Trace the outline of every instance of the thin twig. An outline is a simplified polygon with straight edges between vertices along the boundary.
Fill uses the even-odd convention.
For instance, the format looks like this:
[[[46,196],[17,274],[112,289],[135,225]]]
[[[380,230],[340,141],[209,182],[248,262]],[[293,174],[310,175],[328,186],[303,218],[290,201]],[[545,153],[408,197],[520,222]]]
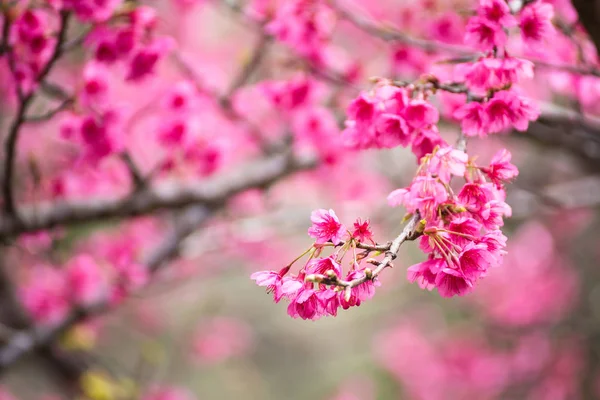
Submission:
[[[136,164],[128,151],[123,151],[120,155],[122,160],[126,165],[128,169],[130,176],[132,184],[133,183],[135,191],[140,191],[146,187],[146,180]]]
[[[230,99],[235,92],[241,87],[245,85],[257,69],[267,53],[268,47],[272,40],[271,37],[261,32],[259,39],[255,47],[249,60],[245,64],[234,79],[223,97],[229,99]]]
[[[58,114],[63,111],[67,110],[74,102],[74,98],[67,98],[61,102],[58,106],[44,113],[39,115],[25,116],[24,118],[24,122],[31,123],[36,123],[45,122],[51,119]]]
[[[402,244],[408,240],[414,240],[422,234],[419,229],[421,217],[418,211],[413,214],[413,215],[402,231],[391,243],[386,251],[384,259],[379,262],[374,270],[369,273],[366,272],[364,276],[349,281],[340,279],[334,274],[330,276],[319,276],[318,281],[324,284],[346,288],[348,290],[366,282],[375,280],[382,271],[387,267],[391,265],[392,261],[396,259],[397,255]],[[385,249],[388,245],[381,247],[381,249]]]
[[[465,61],[475,60],[483,55],[467,47],[449,44],[441,42],[413,37],[409,35],[391,28],[381,26],[369,19],[357,15],[348,11],[340,5],[338,0],[330,0],[330,2],[337,11],[341,18],[346,20],[364,32],[372,36],[388,42],[398,42],[433,52],[444,52],[467,57]],[[558,71],[562,71],[580,75],[587,75],[600,77],[600,69],[592,66],[578,66],[574,65],[553,63],[534,58],[528,58],[528,60],[534,63],[536,67]]]
[[[211,207],[220,204],[232,195],[253,188],[263,188],[273,184],[282,178],[298,171],[314,168],[318,162],[313,156],[291,157],[286,154],[278,154],[241,167],[236,171],[197,183],[183,186],[167,183],[134,193],[124,198],[112,199],[92,199],[80,202],[62,202],[38,204],[30,208],[22,208],[19,217],[7,216],[0,218],[0,237],[5,238],[28,232],[33,232],[54,227],[110,219],[146,215],[161,209],[181,209],[190,205],[199,204]]]
[[[4,201],[4,209],[7,214],[12,215],[16,214],[13,189],[13,181],[16,153],[16,148],[20,129],[25,120],[26,113],[35,95],[35,90],[25,95],[19,83],[15,81],[17,88],[17,92],[19,99],[19,103],[15,117],[9,128],[8,135],[5,146],[5,153],[4,174],[2,182],[2,190]],[[58,34],[56,46],[49,60],[36,78],[36,82],[42,82],[49,73],[62,54],[62,45],[66,37],[70,18],[70,14],[65,11],[60,11],[60,26]],[[9,60],[13,59],[13,62],[9,62],[14,72],[14,56],[12,50],[9,53]]]

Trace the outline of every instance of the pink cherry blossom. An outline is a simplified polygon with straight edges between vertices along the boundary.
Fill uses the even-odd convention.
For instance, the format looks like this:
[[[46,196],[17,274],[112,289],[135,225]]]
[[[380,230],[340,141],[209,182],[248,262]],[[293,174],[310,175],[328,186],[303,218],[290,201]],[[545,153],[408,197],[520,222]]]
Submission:
[[[73,301],[80,304],[91,304],[101,299],[106,293],[106,281],[99,266],[91,256],[86,254],[82,254],[77,256],[68,263],[66,267],[66,279],[71,295]]]
[[[354,229],[351,234],[352,238],[356,239],[361,242],[373,242],[373,232],[371,231],[370,222],[369,220],[362,221],[359,217],[353,224]]]
[[[421,129],[434,124],[439,120],[439,111],[429,103],[423,100],[412,100],[407,106],[404,111],[404,118],[409,126],[414,129]]]
[[[49,266],[35,266],[34,273],[27,284],[21,288],[19,295],[26,309],[36,322],[46,325],[53,325],[59,323],[67,315],[70,308],[68,297],[68,287],[63,275],[56,270]]]
[[[342,239],[346,232],[346,228],[341,224],[337,216],[333,210],[318,209],[312,212],[311,216],[311,220],[313,224],[308,231],[308,235],[316,239],[316,244],[323,244],[330,241],[334,244],[338,244]]]
[[[307,288],[301,288],[295,298],[291,299],[287,310],[288,314],[293,318],[311,319],[312,320],[317,319],[321,317],[319,310],[320,301],[315,290]]]
[[[489,133],[488,129],[488,114],[482,104],[477,102],[470,102],[461,107],[454,112],[453,117],[461,121],[461,128],[464,134],[468,136],[476,136],[485,137]]]
[[[456,295],[461,296],[468,294],[472,288],[472,283],[458,270],[446,267],[439,271],[436,276],[435,286],[437,287],[439,294],[443,297],[452,297]]]
[[[340,276],[342,272],[341,266],[332,256],[325,258],[318,258],[310,261],[306,267],[306,274],[319,274],[324,275],[329,271],[333,271],[336,275]]]
[[[479,4],[478,11],[479,15],[492,22],[502,25],[503,27],[507,27],[514,26],[516,22],[514,18],[511,13],[510,9],[508,5],[505,1],[501,0],[481,0]]]
[[[505,33],[501,25],[486,18],[477,16],[470,18],[466,28],[465,42],[466,42],[475,46],[482,50],[488,50],[494,47],[501,47],[505,45],[507,38]]]
[[[437,273],[444,267],[445,263],[443,259],[437,259],[433,258],[426,261],[413,265],[407,269],[407,278],[411,283],[417,281],[420,288],[429,290],[430,292],[436,285],[436,281]]]
[[[552,19],[554,15],[554,11],[552,5],[541,1],[536,1],[524,7],[524,8],[520,14],[519,19],[519,26],[521,30],[521,34],[524,41],[531,45],[539,44],[543,39],[551,37],[554,32],[554,28],[552,24]]]
[[[489,167],[481,169],[485,172],[492,182],[499,186],[504,182],[514,179],[518,174],[518,170],[515,165],[511,164],[511,153],[505,149],[501,149],[495,154],[490,163]]]

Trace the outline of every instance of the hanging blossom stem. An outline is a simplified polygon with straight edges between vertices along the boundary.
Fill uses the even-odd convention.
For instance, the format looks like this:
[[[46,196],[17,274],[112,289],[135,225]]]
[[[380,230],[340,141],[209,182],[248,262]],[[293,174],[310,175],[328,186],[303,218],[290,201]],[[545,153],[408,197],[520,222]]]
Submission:
[[[340,279],[335,274],[321,275],[308,275],[305,280],[313,281],[327,285],[342,287],[348,290],[358,286],[366,282],[375,280],[382,271],[392,263],[396,258],[400,248],[404,242],[414,240],[422,235],[422,229],[424,225],[421,221],[421,216],[418,209],[413,215],[405,226],[402,232],[393,240],[389,246],[374,246],[364,245],[357,243],[356,248],[377,249],[376,251],[385,250],[385,258],[379,262],[374,270],[366,269],[363,277],[357,278],[349,281]]]

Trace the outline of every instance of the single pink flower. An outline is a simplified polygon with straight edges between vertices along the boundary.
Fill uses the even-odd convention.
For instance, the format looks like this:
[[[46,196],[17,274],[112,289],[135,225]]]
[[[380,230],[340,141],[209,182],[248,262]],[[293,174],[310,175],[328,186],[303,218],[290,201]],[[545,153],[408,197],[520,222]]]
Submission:
[[[537,120],[541,112],[537,104],[524,97],[514,94],[512,98],[510,120],[515,129],[519,131],[526,131],[530,123],[528,122]],[[500,92],[504,94],[508,92]]]
[[[412,100],[404,110],[404,118],[408,126],[414,129],[421,129],[437,123],[439,119],[439,114],[438,110],[425,100]]]
[[[445,265],[444,259],[434,258],[429,259],[429,260],[413,265],[407,269],[407,279],[413,284],[416,280],[421,289],[426,289],[430,291],[434,288],[437,274]]]
[[[441,297],[452,297],[455,295],[461,296],[469,293],[473,285],[457,270],[450,268],[442,268],[437,274],[435,284]]]
[[[437,179],[429,175],[425,176],[417,176],[413,181],[410,188],[410,192],[404,204],[408,212],[413,213],[419,209],[424,219],[433,219],[437,214],[437,207],[449,198],[448,192],[445,186]]]
[[[20,289],[19,294],[25,308],[36,322],[45,325],[53,325],[61,322],[64,317],[68,314],[70,307],[68,299],[69,297],[69,292],[64,275],[54,268],[47,266],[36,266],[30,280]]]
[[[370,125],[372,122],[376,114],[376,107],[374,99],[369,96],[365,93],[361,93],[357,98],[352,101],[348,107],[347,112],[348,118],[356,121],[357,125]]]
[[[361,242],[373,242],[373,234],[370,228],[370,220],[361,221],[359,217],[354,223],[354,229],[352,233],[352,237],[357,240]]]
[[[174,47],[174,43],[172,39],[162,38],[154,40],[152,43],[139,49],[132,57],[129,66],[129,68],[126,79],[130,81],[139,81],[143,78],[154,73],[157,62],[169,52]]]
[[[488,176],[492,182],[494,182],[497,186],[501,186],[505,182],[512,180],[517,176],[519,172],[516,166],[511,163],[511,153],[506,149],[500,149],[493,157],[490,163],[490,166],[486,168],[481,168]]]
[[[335,260],[333,256],[330,256],[325,258],[319,258],[311,260],[306,267],[306,274],[316,274],[325,275],[329,271],[333,271],[339,278],[342,272],[342,268],[340,264]]]
[[[470,64],[459,64],[457,67],[457,71],[464,72],[464,78],[469,88],[481,91],[484,91],[498,86],[497,78],[494,67],[497,59],[493,58],[494,62],[492,63],[489,62],[490,58],[482,58]],[[467,103],[471,105],[475,103]],[[462,119],[464,117],[458,117]]]
[[[549,39],[555,31],[551,21],[554,15],[553,5],[540,1],[536,1],[524,7],[519,16],[519,26],[521,30],[521,35],[524,41],[530,45],[536,45],[543,41],[544,38]]]
[[[478,14],[483,17],[492,22],[496,23],[505,27],[510,27],[515,25],[516,21],[514,17],[511,13],[510,8],[507,3],[503,0],[481,0],[479,4],[478,10]]]
[[[514,111],[511,109],[513,100],[501,94],[505,91],[503,91],[496,94],[490,101],[485,104],[485,113],[487,114],[488,128],[488,133],[496,133],[501,132],[510,127],[511,121],[511,117]]]
[[[438,148],[437,150],[433,155],[430,160],[428,168],[429,174],[436,175],[444,182],[449,183],[452,175],[462,177],[466,171],[466,164],[468,160],[468,156],[465,152],[449,146]]]
[[[448,226],[448,230],[450,231],[450,237],[454,243],[460,246],[464,246],[470,242],[471,242],[479,237],[482,225],[474,219],[469,217],[460,217],[452,220]]]
[[[466,30],[465,41],[468,43],[473,45],[482,50],[489,50],[495,47],[503,47],[507,41],[507,37],[501,25],[490,20],[479,16],[471,17],[467,23]]]
[[[312,212],[311,216],[311,220],[313,224],[308,231],[308,235],[316,239],[316,244],[323,244],[330,241],[335,245],[339,244],[346,231],[345,227],[341,223],[333,210],[318,209]]]
[[[320,318],[319,308],[320,302],[315,290],[308,288],[302,288],[294,299],[291,300],[287,310],[288,314],[293,318],[311,319],[312,320]]]
[[[491,265],[493,261],[493,257],[489,252],[485,244],[476,244],[471,241],[464,249],[459,256],[459,263],[461,272],[470,282],[474,282],[483,275]]]
[[[493,197],[492,192],[488,186],[477,183],[466,183],[458,194],[458,198],[461,203],[471,212],[479,212]]]
[[[496,200],[492,200],[486,204],[480,211],[479,216],[485,228],[490,230],[494,230],[504,225],[503,216],[509,216],[511,212],[509,206],[503,201]]]
[[[471,137],[476,136],[485,137],[488,133],[488,115],[483,105],[478,102],[471,102],[465,104],[454,112],[453,117],[457,119],[461,122],[461,129],[464,134]]]
[[[435,124],[429,128],[420,130],[415,137],[412,143],[411,149],[419,161],[423,156],[432,153],[434,149],[438,146],[446,146],[448,145],[440,135]]]
[[[379,146],[386,148],[393,148],[399,146],[406,147],[410,141],[410,133],[406,121],[401,117],[397,115],[387,113],[383,113],[377,119],[376,124],[377,142]]]
[[[340,303],[339,292],[331,289],[325,289],[317,292],[317,297],[319,301],[319,314],[323,315],[327,315],[336,316]]]
[[[70,260],[66,267],[66,279],[71,299],[75,302],[81,304],[90,304],[99,300],[106,292],[107,287],[105,279],[99,266],[92,257],[86,254],[81,254]]]

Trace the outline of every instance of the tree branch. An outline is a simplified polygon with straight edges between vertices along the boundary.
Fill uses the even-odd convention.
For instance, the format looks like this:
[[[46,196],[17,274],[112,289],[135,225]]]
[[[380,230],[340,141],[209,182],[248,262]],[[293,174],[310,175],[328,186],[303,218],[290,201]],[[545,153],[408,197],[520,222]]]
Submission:
[[[408,240],[414,240],[422,234],[419,229],[421,217],[417,210],[413,215],[402,231],[392,242],[387,245],[373,247],[378,251],[385,250],[386,254],[383,260],[381,260],[373,271],[369,273],[365,271],[364,277],[354,279],[350,281],[340,279],[334,274],[327,276],[307,276],[308,280],[316,278],[316,281],[323,284],[336,286],[345,288],[347,292],[354,287],[358,286],[366,282],[375,280],[378,276],[386,267],[391,266],[392,261],[396,259],[397,255],[402,244]],[[371,246],[361,246],[360,248],[366,247],[369,251]]]
[[[113,218],[122,218],[149,214],[160,209],[177,209],[196,204],[204,205],[210,208],[218,206],[232,196],[252,188],[261,188],[271,185],[280,179],[297,171],[310,169],[318,165],[315,157],[292,157],[286,154],[279,154],[255,162],[230,173],[187,186],[175,186],[171,184],[164,184],[143,190],[121,199],[98,199],[81,202],[67,202],[38,204],[31,208],[23,208],[18,218],[14,216],[4,216],[0,221],[0,238],[5,238],[28,232],[43,230],[58,226],[97,221]]]
[[[454,45],[432,40],[417,38],[396,30],[394,28],[381,26],[369,19],[350,12],[340,5],[340,0],[330,0],[333,7],[338,13],[341,18],[346,20],[364,32],[372,36],[387,42],[398,42],[410,46],[417,47],[430,52],[444,52],[461,56],[461,62],[465,62],[471,60],[475,60],[483,55],[465,46]],[[558,64],[552,63],[539,59],[533,59],[529,58],[528,60],[534,63],[537,67],[542,68],[582,75],[600,76],[600,69],[590,66],[581,66],[565,64]],[[594,18],[592,30],[585,26],[596,44],[593,32],[597,31],[599,42],[600,40],[600,24],[596,23],[600,18]],[[574,0],[574,6],[576,2],[583,3],[589,6],[594,1],[578,0]],[[600,16],[600,9],[597,15]]]
[[[600,54],[599,50],[600,48],[600,2],[593,0],[573,0],[572,3],[578,14],[579,20],[586,30],[595,46],[597,54]]]
[[[4,208],[7,214],[12,215],[16,215],[13,188],[13,181],[17,144],[19,132],[22,125],[26,120],[26,113],[35,95],[35,90],[24,95],[18,81],[15,82],[19,99],[19,103],[15,117],[9,128],[8,134],[5,145],[5,151],[4,174],[2,182],[2,190],[4,201]],[[60,27],[58,33],[57,42],[54,50],[49,60],[36,78],[36,82],[42,82],[47,76],[56,62],[62,54],[62,46],[65,40],[70,18],[70,14],[65,11],[61,11],[60,16]],[[14,74],[14,56],[11,49],[9,52],[9,60]]]

